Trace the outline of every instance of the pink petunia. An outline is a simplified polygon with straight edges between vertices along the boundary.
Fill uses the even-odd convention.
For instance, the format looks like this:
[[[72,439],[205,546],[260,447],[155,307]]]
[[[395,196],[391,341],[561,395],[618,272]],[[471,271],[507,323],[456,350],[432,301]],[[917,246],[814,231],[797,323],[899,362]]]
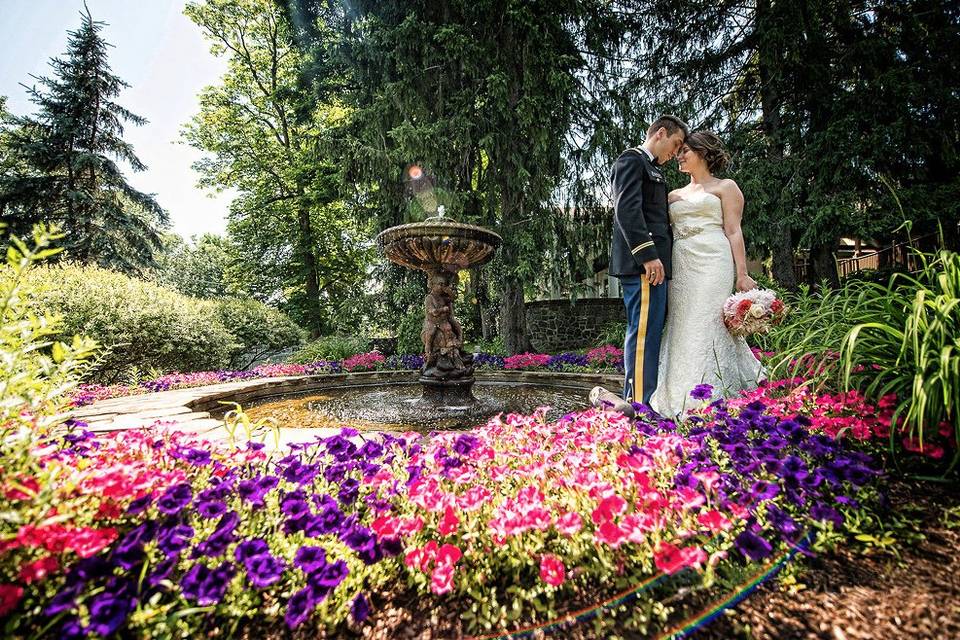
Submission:
[[[708,528],[711,532],[716,533],[726,530],[731,526],[732,522],[720,512],[716,510],[712,510],[698,515],[698,522],[702,525]]]
[[[577,512],[567,512],[559,517],[554,525],[557,531],[564,535],[571,536],[577,533],[582,527],[582,518]]]
[[[598,528],[595,534],[596,540],[615,548],[627,540],[627,533],[618,525],[611,520],[605,520]]]
[[[455,570],[453,564],[438,564],[432,573],[431,582],[431,589],[435,594],[440,595],[450,592],[453,588],[453,578]]]
[[[19,574],[20,580],[26,584],[43,581],[47,576],[56,572],[59,568],[59,563],[56,557],[52,556],[47,556],[33,562],[23,565],[20,570]]]
[[[441,536],[447,536],[457,531],[458,526],[460,521],[451,506],[447,506],[445,510],[438,528],[438,530]]]
[[[595,524],[599,524],[608,521],[621,514],[626,510],[626,501],[618,495],[614,495],[603,499],[593,511],[591,515],[592,519]]]
[[[11,584],[0,584],[0,617],[5,616],[14,610],[19,603],[23,596],[24,591],[22,587]]]
[[[550,554],[544,554],[541,559],[540,568],[540,576],[543,581],[552,586],[559,586],[565,581],[565,567],[562,561],[556,555]]]

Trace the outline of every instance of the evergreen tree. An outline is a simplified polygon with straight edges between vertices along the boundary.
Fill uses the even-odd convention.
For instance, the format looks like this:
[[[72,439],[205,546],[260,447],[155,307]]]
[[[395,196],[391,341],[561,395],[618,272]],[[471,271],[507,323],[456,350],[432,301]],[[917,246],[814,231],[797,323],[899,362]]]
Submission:
[[[379,228],[432,215],[439,203],[460,220],[487,225],[500,232],[505,242],[491,271],[500,303],[501,334],[508,350],[514,353],[531,349],[525,327],[525,292],[534,293],[535,283],[561,271],[569,281],[585,277],[589,248],[582,241],[584,234],[602,238],[602,254],[609,242],[609,220],[585,224],[578,216],[598,214],[599,207],[564,206],[563,184],[572,168],[566,163],[570,134],[595,97],[581,87],[580,76],[591,62],[583,53],[604,50],[619,35],[616,7],[588,0],[537,2],[514,0],[326,3],[306,0],[287,2],[291,22],[298,27],[311,54],[305,75],[315,88],[318,103],[342,99],[350,109],[339,134],[345,181],[358,184]],[[417,164],[437,180],[432,199],[415,197],[407,169]],[[410,299],[396,299],[395,305],[400,313],[408,312]],[[396,287],[388,287],[387,296],[395,295]]]
[[[960,72],[960,63],[953,53],[960,45],[960,11],[955,3],[935,0],[752,0],[717,3],[704,0],[653,0],[645,11],[632,14],[630,31],[649,34],[620,67],[626,74],[625,84],[654,86],[656,92],[635,92],[642,109],[663,102],[685,103],[695,125],[717,128],[726,133],[740,162],[735,174],[748,199],[744,222],[752,249],[765,248],[771,252],[773,274],[783,285],[794,285],[793,261],[797,247],[810,251],[813,279],[836,279],[833,252],[841,235],[853,234],[887,241],[906,218],[929,230],[946,214],[956,225],[959,163],[957,151],[960,104],[953,80]]]
[[[130,187],[115,161],[125,161],[137,172],[146,169],[123,137],[124,123],[143,125],[146,121],[113,101],[127,84],[111,72],[107,57],[108,43],[99,35],[104,23],[94,21],[88,12],[83,14],[80,29],[69,33],[66,57],[52,59],[53,78],[36,77],[42,88],[28,87],[30,98],[37,107],[36,115],[24,117],[8,116],[3,124],[4,150],[3,173],[0,177],[0,216],[17,233],[26,233],[35,222],[57,223],[65,233],[65,257],[133,273],[154,264],[154,253],[161,245],[160,227],[167,224],[167,216],[152,196]]]

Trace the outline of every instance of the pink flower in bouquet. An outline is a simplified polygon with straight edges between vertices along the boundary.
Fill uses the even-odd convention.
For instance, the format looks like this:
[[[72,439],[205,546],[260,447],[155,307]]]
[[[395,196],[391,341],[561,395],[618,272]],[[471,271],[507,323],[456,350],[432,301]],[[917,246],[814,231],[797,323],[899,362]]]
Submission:
[[[761,289],[754,289],[749,291],[736,293],[730,296],[725,302],[722,309],[723,321],[728,330],[735,336],[742,336],[760,333],[766,333],[772,325],[777,324],[782,318],[786,311],[783,302],[778,299],[773,291]]]
[[[544,554],[541,559],[540,568],[540,576],[543,581],[552,586],[559,586],[565,581],[565,568],[563,563],[555,554]]]

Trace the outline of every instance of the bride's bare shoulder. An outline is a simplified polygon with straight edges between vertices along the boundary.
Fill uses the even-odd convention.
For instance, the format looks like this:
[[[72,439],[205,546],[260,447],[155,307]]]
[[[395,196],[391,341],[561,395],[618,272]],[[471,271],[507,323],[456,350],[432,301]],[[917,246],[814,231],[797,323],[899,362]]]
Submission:
[[[717,189],[721,195],[738,195],[742,198],[742,192],[737,183],[732,179],[722,179],[717,186]]]

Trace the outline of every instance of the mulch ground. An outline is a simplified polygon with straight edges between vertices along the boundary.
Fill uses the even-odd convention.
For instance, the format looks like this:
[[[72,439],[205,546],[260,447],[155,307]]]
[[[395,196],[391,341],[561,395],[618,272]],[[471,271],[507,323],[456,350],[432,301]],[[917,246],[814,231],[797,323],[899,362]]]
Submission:
[[[861,550],[849,547],[832,554],[805,559],[805,570],[797,579],[806,587],[794,594],[774,583],[763,587],[708,628],[695,635],[696,640],[741,639],[774,639],[889,640],[898,638],[960,640],[960,518],[954,516],[952,528],[944,522],[944,509],[960,506],[960,488],[930,483],[901,483],[890,486],[891,511],[910,511],[918,520],[917,529],[926,535],[924,540],[899,547],[900,561],[893,554],[876,552],[865,555]]]

